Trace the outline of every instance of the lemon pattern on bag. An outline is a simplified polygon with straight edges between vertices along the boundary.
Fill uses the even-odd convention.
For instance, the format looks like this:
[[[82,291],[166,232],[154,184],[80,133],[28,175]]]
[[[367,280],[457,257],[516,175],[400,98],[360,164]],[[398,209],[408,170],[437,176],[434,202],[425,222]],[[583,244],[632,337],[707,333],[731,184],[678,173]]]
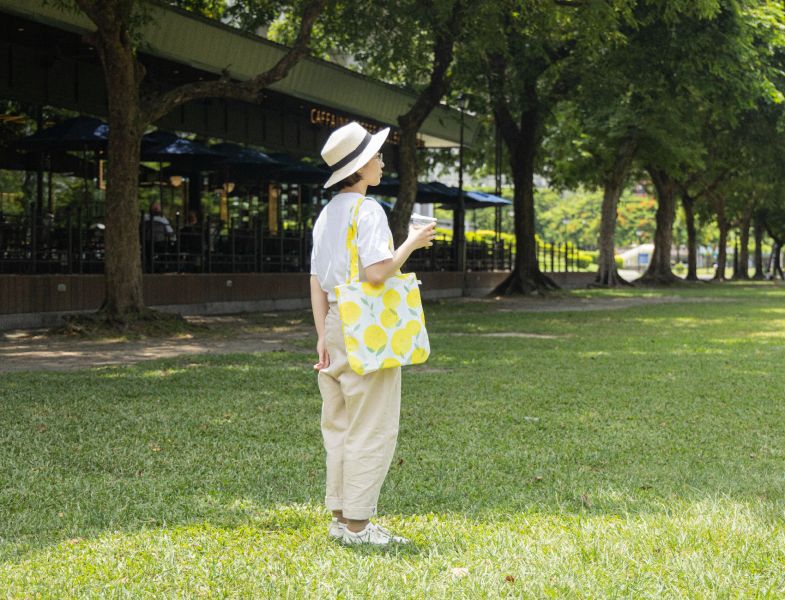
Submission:
[[[360,198],[355,205],[347,232],[347,246],[350,256],[349,276],[346,284],[336,287],[349,366],[360,375],[381,369],[425,362],[430,354],[430,349],[417,279],[413,273],[393,275],[382,286],[359,281],[359,257],[357,247],[357,214],[364,198]],[[392,240],[388,239],[388,245],[392,250]]]

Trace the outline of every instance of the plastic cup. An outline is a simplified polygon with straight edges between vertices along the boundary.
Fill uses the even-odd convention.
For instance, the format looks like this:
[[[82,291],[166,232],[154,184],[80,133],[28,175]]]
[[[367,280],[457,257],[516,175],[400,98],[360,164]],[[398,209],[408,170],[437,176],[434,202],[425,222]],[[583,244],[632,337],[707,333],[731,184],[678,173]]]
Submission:
[[[424,227],[437,222],[437,218],[417,214],[413,213],[410,220],[410,224],[415,227]]]

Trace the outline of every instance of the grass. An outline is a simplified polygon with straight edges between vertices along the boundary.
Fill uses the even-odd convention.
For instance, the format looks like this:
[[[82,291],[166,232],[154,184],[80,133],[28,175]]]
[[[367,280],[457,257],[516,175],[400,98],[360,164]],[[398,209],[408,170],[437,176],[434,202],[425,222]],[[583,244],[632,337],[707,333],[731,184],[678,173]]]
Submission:
[[[319,428],[319,402],[310,352],[198,357],[73,372],[0,375],[0,598],[96,597],[367,598],[626,597],[781,597],[785,594],[784,441],[785,287],[768,283],[744,286],[706,284],[668,289],[588,290],[568,295],[582,299],[675,297],[676,301],[600,311],[514,312],[501,303],[432,303],[426,307],[434,354],[425,366],[405,369],[400,446],[381,497],[381,521],[414,540],[411,546],[380,550],[342,548],[326,538],[327,513],[322,509],[323,456]],[[495,333],[543,334],[550,337],[498,337]]]

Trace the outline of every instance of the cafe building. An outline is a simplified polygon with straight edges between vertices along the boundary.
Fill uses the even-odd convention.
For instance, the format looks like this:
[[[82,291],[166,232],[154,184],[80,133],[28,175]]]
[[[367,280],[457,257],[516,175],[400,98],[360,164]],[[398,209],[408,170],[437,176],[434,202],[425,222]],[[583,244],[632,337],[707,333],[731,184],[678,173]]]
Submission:
[[[412,93],[323,60],[306,57],[282,80],[270,86],[259,105],[219,98],[191,102],[169,113],[143,140],[140,173],[140,232],[146,304],[186,313],[291,308],[307,305],[311,226],[330,194],[321,188],[327,176],[318,152],[332,130],[353,119],[372,131],[392,126],[390,138],[383,148],[387,173],[397,171],[397,119],[416,99]],[[106,90],[98,54],[83,38],[94,27],[85,16],[39,0],[0,0],[0,329],[52,323],[61,313],[97,309],[103,300],[103,196],[105,188]],[[286,51],[285,47],[191,13],[150,3],[150,19],[142,26],[140,52],[149,85],[161,87],[214,78],[223,73],[243,81],[272,66]],[[513,258],[510,249],[496,243],[467,245],[468,274],[454,271],[454,246],[446,239],[406,267],[421,272],[426,296],[460,295],[467,290],[490,288]],[[420,128],[419,143],[422,151],[473,144],[478,130],[477,120],[455,108],[439,106]],[[424,183],[421,201],[449,207],[451,195]],[[377,197],[388,210],[396,194],[396,179],[388,178]],[[475,208],[485,206],[478,196]]]

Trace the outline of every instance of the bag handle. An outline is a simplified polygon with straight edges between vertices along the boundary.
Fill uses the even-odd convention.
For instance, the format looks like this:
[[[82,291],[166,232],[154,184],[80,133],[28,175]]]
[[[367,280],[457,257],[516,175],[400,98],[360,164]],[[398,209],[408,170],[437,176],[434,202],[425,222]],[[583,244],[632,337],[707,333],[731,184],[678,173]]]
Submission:
[[[347,237],[346,244],[350,255],[349,268],[349,273],[345,283],[359,282],[359,256],[357,243],[358,235],[358,225],[357,221],[360,207],[366,198],[363,196],[358,199],[352,212],[352,218],[347,231]],[[392,239],[389,243],[391,253],[393,250]],[[398,269],[395,274],[400,275],[402,270]]]
[[[356,202],[352,214],[352,218],[347,231],[347,238],[346,243],[350,258],[349,263],[349,272],[346,281],[347,284],[359,281],[359,258],[357,242],[357,220],[360,207],[365,198],[363,195]]]

